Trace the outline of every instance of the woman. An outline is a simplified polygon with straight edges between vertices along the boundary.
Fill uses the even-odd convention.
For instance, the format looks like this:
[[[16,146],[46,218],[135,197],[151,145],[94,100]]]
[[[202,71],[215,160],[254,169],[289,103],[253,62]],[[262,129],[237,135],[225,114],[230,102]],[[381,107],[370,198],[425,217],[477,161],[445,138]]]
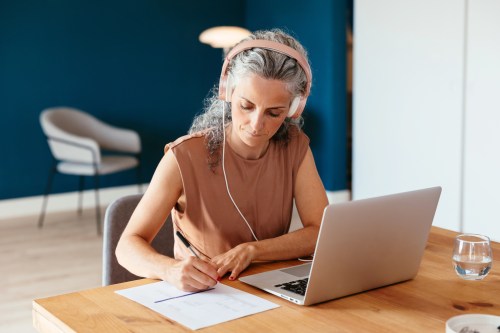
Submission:
[[[188,135],[168,144],[147,190],[132,216],[120,239],[116,252],[119,263],[136,275],[165,280],[182,290],[191,291],[201,290],[213,286],[229,271],[229,280],[234,280],[251,262],[291,259],[313,254],[324,208],[328,203],[323,185],[317,171],[307,137],[300,129],[302,122],[301,114],[311,86],[311,74],[305,50],[295,39],[279,30],[257,32],[233,48],[227,57],[223,67],[219,89],[207,103],[204,113],[196,117]],[[193,256],[177,238],[174,246],[175,258],[166,257],[155,251],[150,244],[171,212],[175,230],[182,233],[192,246],[197,256]],[[288,234],[294,200],[304,227]]]

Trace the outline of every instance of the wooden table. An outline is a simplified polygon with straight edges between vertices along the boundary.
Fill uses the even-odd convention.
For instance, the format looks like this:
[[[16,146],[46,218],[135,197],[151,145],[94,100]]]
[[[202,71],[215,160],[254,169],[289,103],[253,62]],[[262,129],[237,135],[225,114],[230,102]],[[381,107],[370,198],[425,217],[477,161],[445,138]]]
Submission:
[[[456,276],[451,263],[451,255],[454,237],[457,233],[433,227],[418,275],[413,280],[308,307],[300,306],[256,289],[237,281],[232,282],[225,279],[223,283],[277,303],[281,307],[269,311],[202,329],[203,332],[381,332],[445,332],[445,321],[452,316],[469,313],[500,314],[500,243],[492,243],[494,260],[492,271],[483,281],[465,281]],[[143,279],[135,281],[46,298],[33,300],[33,320],[35,328],[40,332],[184,332],[188,329],[134,302],[114,293],[114,291],[153,282],[155,280]],[[281,262],[251,265],[246,274],[299,263],[298,261]]]

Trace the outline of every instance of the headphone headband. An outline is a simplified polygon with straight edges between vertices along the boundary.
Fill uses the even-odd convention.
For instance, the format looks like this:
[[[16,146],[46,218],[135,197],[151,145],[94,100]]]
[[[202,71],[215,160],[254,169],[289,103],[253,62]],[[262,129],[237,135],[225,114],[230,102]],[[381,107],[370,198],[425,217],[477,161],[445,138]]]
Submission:
[[[248,40],[240,43],[231,49],[225,58],[221,73],[219,84],[219,99],[227,101],[228,97],[226,94],[226,90],[228,85],[228,75],[227,70],[231,60],[235,56],[239,53],[252,48],[262,48],[280,53],[290,57],[296,60],[303,70],[307,79],[306,92],[300,98],[300,102],[292,103],[297,109],[292,111],[290,116],[293,118],[299,117],[303,110],[308,96],[309,96],[312,83],[312,75],[310,67],[305,57],[296,50],[288,46],[281,43],[267,40],[257,39],[255,40]]]

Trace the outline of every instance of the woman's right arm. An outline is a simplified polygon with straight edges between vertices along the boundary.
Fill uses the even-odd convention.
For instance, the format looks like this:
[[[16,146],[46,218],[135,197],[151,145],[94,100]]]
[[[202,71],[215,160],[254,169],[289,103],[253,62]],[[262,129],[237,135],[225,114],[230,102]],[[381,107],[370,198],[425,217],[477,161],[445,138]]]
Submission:
[[[161,160],[143,197],[132,215],[117,245],[116,254],[119,263],[133,274],[149,278],[165,280],[182,290],[189,291],[201,290],[215,285],[219,279],[215,264],[193,257],[182,260],[177,260],[158,253],[150,244],[161,228],[178,199],[183,192],[182,180],[178,166],[173,153],[170,149]]]

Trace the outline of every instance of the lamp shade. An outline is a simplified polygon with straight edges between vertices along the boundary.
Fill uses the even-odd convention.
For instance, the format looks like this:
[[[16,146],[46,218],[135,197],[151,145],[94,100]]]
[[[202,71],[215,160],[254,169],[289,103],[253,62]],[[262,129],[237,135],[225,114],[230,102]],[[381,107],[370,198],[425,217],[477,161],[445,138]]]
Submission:
[[[252,33],[248,30],[240,27],[232,26],[220,26],[216,27],[210,28],[201,33],[199,37],[199,41],[203,43],[208,44],[215,48],[220,48],[227,49],[233,46],[243,39]]]

